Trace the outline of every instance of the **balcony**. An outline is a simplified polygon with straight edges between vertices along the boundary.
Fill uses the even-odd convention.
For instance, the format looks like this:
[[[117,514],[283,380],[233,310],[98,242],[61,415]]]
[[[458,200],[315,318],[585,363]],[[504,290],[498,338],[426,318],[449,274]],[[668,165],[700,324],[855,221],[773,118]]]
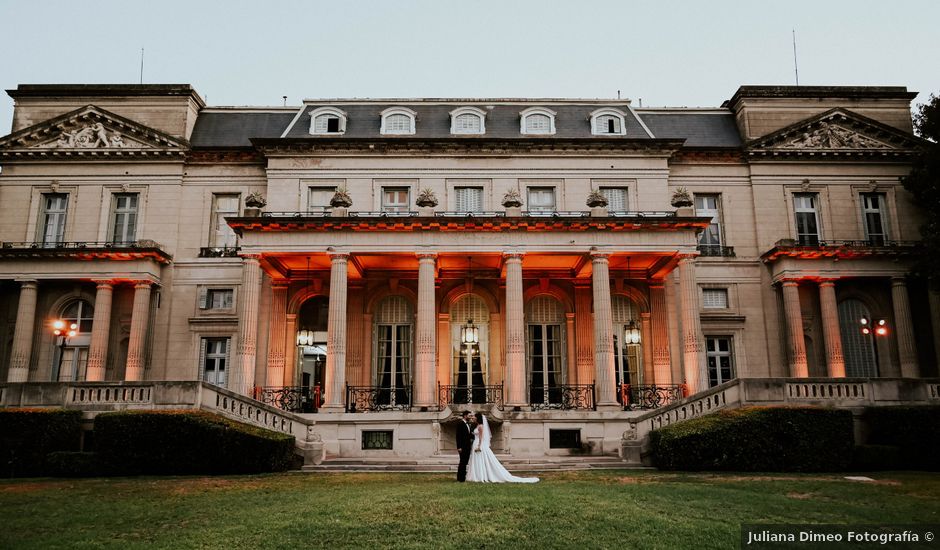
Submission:
[[[316,413],[320,407],[322,398],[320,386],[318,385],[312,388],[308,387],[260,387],[255,389],[254,399],[282,410],[297,413]]]
[[[452,405],[462,406],[479,405],[493,405],[499,410],[503,410],[503,384],[497,385],[465,386],[448,385],[444,386],[438,385],[439,409],[440,410]]]
[[[230,247],[224,246],[222,247],[204,247],[200,248],[198,257],[203,258],[231,258],[238,257],[241,248],[237,246]]]
[[[394,411],[407,411],[411,409],[413,390],[412,386],[396,387],[364,386],[346,386],[346,412],[352,413],[361,412]]]
[[[70,241],[48,242],[16,242],[6,241],[0,242],[0,257],[81,259],[85,260],[96,259],[119,260],[152,259],[160,263],[167,264],[172,260],[172,256],[166,252],[160,244],[152,240],[143,239],[134,241]]]
[[[837,240],[801,241],[794,239],[782,239],[777,241],[772,249],[764,253],[761,257],[764,262],[768,263],[786,257],[804,259],[831,258],[840,259],[851,259],[869,257],[900,257],[914,255],[920,250],[921,241],[911,241],[887,240],[879,237],[865,240]]]
[[[687,388],[684,384],[676,385],[641,385],[621,384],[618,399],[622,405],[624,410],[636,410],[655,409],[675,402],[687,396],[688,392]]]
[[[701,257],[720,257],[731,258],[735,257],[734,247],[719,245],[709,245],[699,244],[697,249]]]
[[[533,410],[596,410],[595,389],[595,384],[587,384],[583,385],[529,386],[530,404]]]

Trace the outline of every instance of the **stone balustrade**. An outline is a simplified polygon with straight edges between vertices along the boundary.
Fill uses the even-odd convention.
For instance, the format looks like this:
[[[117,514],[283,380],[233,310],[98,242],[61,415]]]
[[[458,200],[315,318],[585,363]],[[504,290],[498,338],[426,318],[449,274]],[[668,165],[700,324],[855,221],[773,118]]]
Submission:
[[[113,385],[77,386],[69,386],[66,393],[66,405],[73,404],[83,405],[116,404],[152,404],[153,389],[151,385],[122,385],[117,386]]]

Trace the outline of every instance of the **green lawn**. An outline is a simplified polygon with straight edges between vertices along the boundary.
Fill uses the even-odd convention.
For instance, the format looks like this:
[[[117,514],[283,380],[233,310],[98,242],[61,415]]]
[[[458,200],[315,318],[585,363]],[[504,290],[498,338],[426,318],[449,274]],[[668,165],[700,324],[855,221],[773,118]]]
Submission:
[[[741,522],[854,523],[940,523],[940,475],[920,473],[872,473],[877,482],[849,482],[840,475],[788,475],[678,474],[649,471],[598,471],[543,474],[543,482],[533,485],[456,484],[445,474],[294,473],[235,477],[128,478],[77,480],[0,480],[0,548],[277,548],[306,549],[347,547],[484,548],[731,548],[737,545]]]

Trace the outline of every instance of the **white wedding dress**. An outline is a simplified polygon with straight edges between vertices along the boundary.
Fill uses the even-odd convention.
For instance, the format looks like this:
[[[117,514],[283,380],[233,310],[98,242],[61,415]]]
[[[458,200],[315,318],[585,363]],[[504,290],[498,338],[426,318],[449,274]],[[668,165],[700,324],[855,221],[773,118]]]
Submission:
[[[540,479],[536,477],[528,478],[513,476],[501,464],[491,449],[491,432],[487,420],[484,415],[482,423],[477,430],[477,438],[474,442],[469,462],[466,480],[470,482],[488,482],[501,483],[505,482],[526,483],[536,483]]]

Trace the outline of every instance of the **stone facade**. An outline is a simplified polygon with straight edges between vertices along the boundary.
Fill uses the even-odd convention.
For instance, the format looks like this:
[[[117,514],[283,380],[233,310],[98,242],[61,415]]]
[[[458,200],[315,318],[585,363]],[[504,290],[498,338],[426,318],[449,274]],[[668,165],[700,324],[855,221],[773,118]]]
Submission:
[[[911,128],[910,91],[892,87],[741,87],[727,103],[715,109],[634,109],[627,100],[309,100],[297,108],[208,108],[193,89],[184,85],[23,85],[9,92],[16,102],[12,133],[0,139],[0,378],[9,382],[204,381],[294,410],[310,421],[329,456],[431,456],[451,449],[449,414],[464,407],[491,411],[498,449],[523,456],[569,449],[578,442],[592,452],[615,452],[636,409],[702,392],[734,378],[924,378],[937,376],[939,298],[908,273],[922,215],[900,185],[918,145]],[[76,325],[74,337],[55,336],[51,324],[57,318]]]

